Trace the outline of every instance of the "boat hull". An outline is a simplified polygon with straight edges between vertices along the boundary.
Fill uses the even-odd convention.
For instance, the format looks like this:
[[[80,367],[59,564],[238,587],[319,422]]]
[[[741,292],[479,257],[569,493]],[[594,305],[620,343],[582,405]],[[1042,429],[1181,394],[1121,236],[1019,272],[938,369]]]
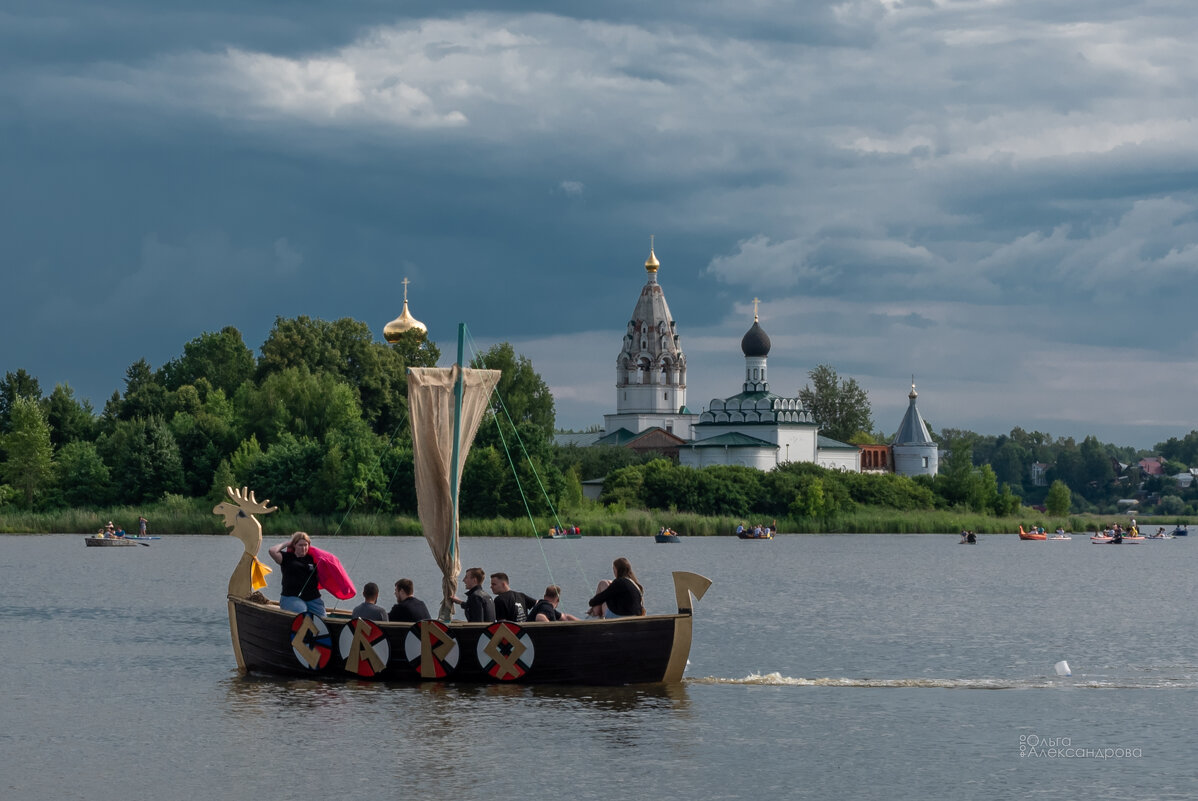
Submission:
[[[364,624],[337,615],[319,619],[280,610],[277,605],[230,597],[228,604],[233,642],[239,666],[245,673],[401,682],[442,681],[450,682],[615,685],[680,681],[689,652],[692,622],[691,613],[585,621],[498,623],[437,622]]]
[[[138,545],[136,541],[123,538],[107,537],[102,538],[94,536],[85,536],[85,543],[87,547],[120,547],[133,546]]]
[[[681,541],[679,535],[669,534],[658,534],[654,535],[656,543],[678,543]]]

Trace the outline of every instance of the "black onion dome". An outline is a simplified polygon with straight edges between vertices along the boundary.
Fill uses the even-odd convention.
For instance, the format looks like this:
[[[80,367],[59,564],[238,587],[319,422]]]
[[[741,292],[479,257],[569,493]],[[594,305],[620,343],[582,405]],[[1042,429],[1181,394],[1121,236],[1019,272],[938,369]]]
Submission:
[[[770,339],[756,320],[753,325],[742,339],[741,346],[743,354],[747,357],[767,357],[771,347]]]

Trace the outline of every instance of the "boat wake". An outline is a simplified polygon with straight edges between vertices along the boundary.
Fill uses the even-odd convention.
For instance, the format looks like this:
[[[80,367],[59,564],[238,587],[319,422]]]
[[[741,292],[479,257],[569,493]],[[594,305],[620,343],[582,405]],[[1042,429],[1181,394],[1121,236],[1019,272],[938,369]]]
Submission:
[[[797,687],[894,688],[915,688],[991,690],[1052,689],[1120,689],[1198,688],[1198,681],[1191,677],[1181,678],[1155,678],[1148,680],[1140,680],[1124,677],[1092,680],[1063,677],[1039,677],[1027,679],[979,678],[944,679],[928,678],[924,679],[822,678],[805,678],[784,676],[777,672],[765,674],[751,674],[743,678],[703,677],[685,679],[691,685],[791,686]]]

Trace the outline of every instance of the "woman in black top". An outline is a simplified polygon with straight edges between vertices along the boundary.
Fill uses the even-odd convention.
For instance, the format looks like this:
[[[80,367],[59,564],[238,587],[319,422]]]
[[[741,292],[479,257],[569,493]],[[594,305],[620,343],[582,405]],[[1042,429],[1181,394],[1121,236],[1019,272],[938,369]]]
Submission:
[[[315,561],[309,550],[311,544],[309,535],[304,532],[297,532],[288,540],[271,547],[267,552],[282,568],[282,584],[279,603],[281,609],[297,613],[309,613],[322,617],[327,613],[319,589]]]
[[[620,557],[613,561],[613,571],[615,578],[609,586],[590,599],[588,605],[593,607],[606,603],[605,617],[611,618],[644,614],[643,597],[643,589],[636,577],[628,558]]]

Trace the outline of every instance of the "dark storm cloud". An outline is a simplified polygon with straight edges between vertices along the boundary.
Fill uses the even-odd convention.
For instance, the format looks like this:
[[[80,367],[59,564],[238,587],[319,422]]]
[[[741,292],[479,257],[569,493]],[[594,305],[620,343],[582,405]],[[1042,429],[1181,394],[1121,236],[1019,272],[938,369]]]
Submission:
[[[831,364],[871,389],[880,428],[894,428],[913,372],[925,377],[920,401],[941,425],[982,430],[1020,425],[1064,433],[1119,432],[1144,445],[1194,427],[1176,376],[1194,374],[1191,294],[1198,201],[1191,45],[1195,14],[1184,6],[1114,3],[772,3],[506,3],[207,4],[186,9],[139,2],[12,2],[0,14],[0,205],[9,286],[26,301],[0,322],[0,369],[28,368],[47,385],[62,379],[101,402],[138,357],[159,365],[200,332],[236,324],[256,347],[277,315],[353,316],[378,326],[398,314],[399,280],[408,275],[413,311],[444,341],[463,316],[482,341],[512,340],[525,348],[558,396],[560,423],[587,426],[613,405],[610,365],[641,284],[649,234],[656,234],[662,281],[687,348],[692,408],[738,390],[739,343],[757,295],[772,339],[771,377],[792,392],[818,362]],[[1074,390],[1101,382],[1113,365],[1156,406]],[[62,321],[100,320],[84,342],[61,336]],[[1040,385],[1037,395],[1009,397],[1009,386]]]

